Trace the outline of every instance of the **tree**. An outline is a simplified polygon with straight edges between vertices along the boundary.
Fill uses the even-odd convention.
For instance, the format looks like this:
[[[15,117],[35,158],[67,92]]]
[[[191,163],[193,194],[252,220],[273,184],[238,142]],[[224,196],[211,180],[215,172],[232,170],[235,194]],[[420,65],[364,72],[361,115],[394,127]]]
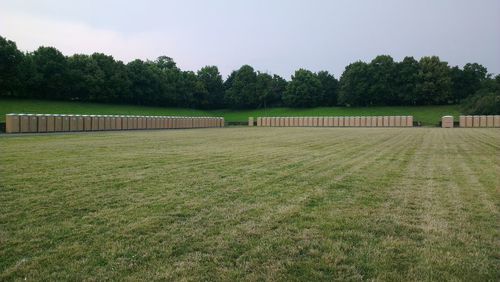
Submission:
[[[131,85],[128,76],[126,66],[120,61],[115,61],[113,57],[100,53],[95,53],[90,56],[95,62],[101,71],[103,76],[98,96],[94,97],[91,97],[92,100],[102,102],[111,102],[122,103],[125,101],[130,100],[130,94],[129,90]]]
[[[199,104],[205,104],[205,108],[214,109],[223,107],[224,103],[224,82],[222,77],[219,72],[218,68],[215,66],[205,66],[198,71],[197,74],[198,79],[206,91],[206,97],[201,98],[207,102]]]
[[[379,55],[369,63],[369,76],[370,86],[366,103],[370,105],[394,105],[398,104],[398,98],[395,90],[396,72],[396,66],[392,57],[387,55]]]
[[[248,65],[244,65],[238,70],[233,72],[228,79],[230,81],[226,84],[225,99],[227,105],[233,108],[254,108],[258,106],[258,99],[256,91],[257,74],[252,67]]]
[[[288,84],[285,92],[283,97],[284,105],[292,107],[311,107],[318,106],[321,102],[322,95],[323,95],[321,82],[317,76],[317,75],[308,70],[302,69],[298,69],[292,77],[291,81]]]
[[[85,101],[91,101],[97,97],[101,91],[101,87],[103,84],[104,74],[95,60],[93,60],[90,56],[86,55],[75,54],[67,59],[68,65],[68,94],[65,99]]]
[[[67,97],[68,90],[67,75],[67,64],[66,57],[58,50],[52,47],[40,47],[35,51],[28,55],[33,62],[35,71],[34,76],[30,83],[32,83],[29,87],[35,98],[48,99],[63,99]]]
[[[475,63],[467,63],[462,70],[456,66],[452,68],[450,73],[452,82],[452,89],[453,101],[456,103],[460,103],[464,99],[472,95],[481,88],[481,84],[488,76],[487,69],[483,66],[479,64]]]
[[[21,76],[21,69],[20,67],[24,59],[24,54],[18,50],[15,42],[6,39],[0,36],[0,96],[18,96],[21,89],[22,81],[20,80]]]
[[[497,75],[494,80],[488,77],[482,80],[480,88],[475,94],[465,99],[462,105],[462,111],[467,114],[476,115],[500,115],[500,75]]]
[[[321,97],[321,105],[324,106],[334,106],[337,104],[338,88],[338,81],[334,76],[330,74],[326,71],[320,71],[317,75],[318,79],[320,80],[322,92]]]
[[[435,56],[430,57],[422,57],[419,62],[420,70],[416,87],[417,97],[417,103],[423,105],[436,105],[448,103],[451,99],[451,91],[452,85],[450,73],[450,69],[447,63],[440,61],[439,57]]]
[[[368,65],[364,62],[358,61],[347,66],[344,71],[341,77],[339,82],[340,86],[339,95],[339,104],[350,106],[369,106],[369,100],[366,96],[370,89],[370,73]]]
[[[416,105],[418,100],[416,90],[416,86],[418,81],[419,73],[420,69],[419,62],[412,57],[405,57],[402,61],[396,64],[396,71],[397,75],[395,81],[395,90],[398,102],[398,104],[403,105]]]

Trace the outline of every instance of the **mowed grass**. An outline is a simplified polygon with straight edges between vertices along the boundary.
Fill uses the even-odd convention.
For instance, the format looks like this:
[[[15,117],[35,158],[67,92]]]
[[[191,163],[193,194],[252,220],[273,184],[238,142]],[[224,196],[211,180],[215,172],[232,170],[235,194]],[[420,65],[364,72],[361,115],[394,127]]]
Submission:
[[[0,137],[0,280],[227,280],[391,280],[395,281],[428,280],[498,281],[500,277],[500,190],[500,130],[493,129],[315,128],[225,128],[211,129],[7,136]]]
[[[208,111],[189,109],[136,106],[124,105],[102,104],[74,102],[66,102],[35,100],[20,100],[0,99],[0,121],[4,122],[6,113],[39,113],[62,114],[97,114],[130,115],[203,116],[223,116],[227,121],[234,122],[243,122],[247,121],[249,116],[257,117],[260,116],[359,116],[366,115],[370,116],[379,115],[413,115],[416,121],[420,121],[425,126],[434,126],[438,124],[442,116],[447,115],[454,115],[457,121],[460,113],[459,106],[455,105],[447,106],[392,107],[368,107],[360,108],[338,107],[327,107],[300,109],[286,108],[276,108],[252,110],[220,110]]]

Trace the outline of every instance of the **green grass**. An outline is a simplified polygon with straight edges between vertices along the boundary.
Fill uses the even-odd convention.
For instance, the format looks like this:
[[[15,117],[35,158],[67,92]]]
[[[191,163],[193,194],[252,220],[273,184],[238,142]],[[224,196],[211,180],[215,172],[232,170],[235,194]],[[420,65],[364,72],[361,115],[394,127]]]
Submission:
[[[129,114],[140,115],[179,115],[202,116],[223,116],[228,121],[247,121],[249,116],[349,116],[372,115],[413,115],[416,121],[421,121],[423,125],[432,126],[437,124],[443,115],[453,115],[457,118],[460,113],[458,106],[432,106],[410,107],[377,107],[357,108],[335,107],[328,107],[305,109],[277,108],[254,110],[243,110],[239,111],[227,110],[206,111],[189,109],[132,106],[128,105],[96,104],[92,103],[64,102],[32,100],[6,100],[0,100],[0,121],[5,121],[5,113],[41,113],[64,114],[121,114],[125,115]]]
[[[205,280],[304,280],[381,280],[400,281],[429,280],[498,281],[500,277],[499,239],[500,235],[500,177],[500,130],[492,129],[385,128],[240,128],[5,136],[0,137],[0,280]]]

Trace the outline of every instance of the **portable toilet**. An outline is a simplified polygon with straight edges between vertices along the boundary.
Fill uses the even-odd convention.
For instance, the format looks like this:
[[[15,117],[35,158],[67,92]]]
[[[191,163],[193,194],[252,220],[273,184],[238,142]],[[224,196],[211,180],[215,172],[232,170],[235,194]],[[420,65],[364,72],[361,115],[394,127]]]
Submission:
[[[54,115],[48,114],[50,115],[46,115],[47,123],[47,132],[54,132],[55,130],[55,119]]]
[[[78,131],[78,124],[77,117],[75,115],[71,115],[67,117],[69,117],[69,131]]]
[[[6,133],[17,133],[21,132],[20,127],[20,118],[19,114],[12,113],[6,115]]]
[[[37,132],[47,132],[47,116],[43,114],[38,114],[36,115],[37,119]]]
[[[82,117],[83,123],[83,131],[91,131],[92,129],[92,120],[91,116],[87,115],[83,115]]]
[[[494,127],[494,117],[493,115],[489,115],[486,117],[487,121],[487,127]]]
[[[69,132],[70,130],[70,116],[68,115],[61,115],[62,117],[62,131],[65,132]]]
[[[54,131],[57,132],[62,132],[63,130],[63,118],[62,116],[57,114],[58,115],[54,115]]]
[[[454,123],[453,118],[453,116],[443,116],[442,119],[442,128],[453,128],[454,126],[453,121]]]

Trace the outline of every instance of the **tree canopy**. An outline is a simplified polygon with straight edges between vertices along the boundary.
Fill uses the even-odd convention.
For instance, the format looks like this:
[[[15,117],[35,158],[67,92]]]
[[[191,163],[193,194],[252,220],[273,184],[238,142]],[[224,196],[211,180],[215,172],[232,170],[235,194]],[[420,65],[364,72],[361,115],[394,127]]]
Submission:
[[[217,66],[206,66],[195,72],[181,70],[173,59],[163,55],[152,61],[136,59],[126,64],[106,54],[96,53],[90,55],[78,54],[66,56],[54,47],[40,47],[32,52],[21,52],[14,42],[0,36],[0,97],[9,97],[83,101],[88,102],[120,103],[210,109],[229,108],[304,107],[333,106],[432,105],[466,103],[470,107],[480,104],[483,110],[485,104],[494,102],[498,92],[494,86],[499,77],[493,78],[484,66],[476,63],[468,63],[462,68],[449,65],[436,56],[422,57],[419,61],[409,56],[398,62],[388,55],[379,55],[368,63],[359,61],[347,65],[339,80],[327,71],[314,72],[306,69],[297,69],[289,81],[277,75],[258,71],[248,64],[234,71],[224,80]]]

